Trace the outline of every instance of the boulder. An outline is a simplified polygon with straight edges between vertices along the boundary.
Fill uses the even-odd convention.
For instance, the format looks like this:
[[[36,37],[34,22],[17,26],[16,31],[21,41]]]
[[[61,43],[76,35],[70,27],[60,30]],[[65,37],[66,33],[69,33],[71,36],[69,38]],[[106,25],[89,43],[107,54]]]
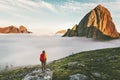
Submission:
[[[41,69],[37,69],[39,70],[35,70],[27,74],[22,80],[52,80],[52,78],[53,72],[49,69],[48,69],[43,72],[42,71]]]
[[[87,76],[83,74],[76,74],[68,76],[71,78],[68,80],[87,80]]]
[[[92,75],[98,78],[101,78],[103,76],[99,73],[97,72],[93,72],[95,73],[92,73]]]

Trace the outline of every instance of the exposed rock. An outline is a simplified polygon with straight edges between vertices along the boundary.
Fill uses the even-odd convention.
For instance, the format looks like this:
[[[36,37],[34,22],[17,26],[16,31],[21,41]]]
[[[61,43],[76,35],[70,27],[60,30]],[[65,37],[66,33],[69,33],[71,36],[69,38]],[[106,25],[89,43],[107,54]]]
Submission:
[[[0,33],[19,33],[19,29],[15,27],[12,25],[4,28],[0,28]]]
[[[118,38],[120,37],[120,33],[118,32],[117,31],[115,27],[115,24],[113,23],[111,15],[107,8],[104,7],[100,5],[97,6],[97,7],[92,10],[86,15],[85,15],[81,21],[80,22],[76,29],[77,30],[73,30],[69,29],[63,36],[85,36],[89,38],[99,39],[100,40],[111,39]],[[72,31],[76,32],[74,33],[76,34],[72,34]]]
[[[20,32],[23,33],[28,33],[27,29],[22,25],[19,27]]]
[[[85,65],[77,61],[73,62],[69,62],[67,65],[67,68],[70,69],[77,69],[81,67],[85,67]]]
[[[62,36],[67,36],[72,37],[73,36],[77,36],[77,34],[76,30],[78,25],[76,24],[75,24],[72,29],[68,29],[67,32]]]
[[[91,73],[96,77],[101,78],[102,75],[100,73],[96,72],[93,72],[95,73]]]
[[[82,74],[75,74],[70,76],[70,80],[87,80],[87,76],[86,76]]]
[[[108,60],[114,60],[119,58],[120,57],[115,55],[113,56],[108,57]]]
[[[0,33],[31,33],[28,31],[27,30],[24,26],[21,26],[18,28],[12,25],[7,27],[1,28],[0,29]]]
[[[73,66],[78,65],[79,62],[75,61],[76,62],[70,62],[69,61],[68,66]]]
[[[66,32],[66,30],[60,30],[55,33],[57,34],[65,34]]]
[[[37,69],[39,70],[35,70],[32,72],[27,74],[22,80],[52,80],[52,71],[49,69],[48,69],[44,72],[43,73],[41,69]]]

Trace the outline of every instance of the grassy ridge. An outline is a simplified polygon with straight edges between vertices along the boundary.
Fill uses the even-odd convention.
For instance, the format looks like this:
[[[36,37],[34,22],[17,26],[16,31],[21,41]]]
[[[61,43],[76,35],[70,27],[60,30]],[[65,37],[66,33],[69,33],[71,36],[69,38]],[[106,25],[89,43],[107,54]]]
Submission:
[[[69,79],[69,75],[75,74],[77,73],[86,75],[88,78],[88,80],[119,80],[120,78],[120,48],[112,48],[110,49],[106,49],[96,50],[84,52],[78,53],[67,57],[60,60],[55,61],[51,64],[49,66],[54,72],[54,77],[53,75],[54,80],[67,80]],[[99,76],[96,76],[92,74],[95,73],[99,73]],[[69,65],[71,61],[72,63],[73,61],[73,65]]]
[[[90,51],[82,52],[75,54],[69,56],[61,59],[59,60],[54,61],[46,66],[51,69],[52,71],[53,69],[53,80],[69,80],[69,76],[73,74],[75,74],[77,73],[86,75],[88,80],[119,80],[120,78],[120,47],[116,48],[112,48],[96,50]],[[5,71],[0,73],[0,80],[22,80],[23,77],[28,73],[35,69],[41,67],[39,66],[32,66],[34,67],[29,67],[28,69],[28,67],[16,69],[15,70]],[[94,75],[94,73],[98,73],[100,75]]]
[[[0,72],[0,80],[22,80],[24,77],[26,75],[30,72],[37,68],[38,68],[38,66],[34,66],[28,67],[29,66],[25,67],[19,67],[11,70],[7,70]]]

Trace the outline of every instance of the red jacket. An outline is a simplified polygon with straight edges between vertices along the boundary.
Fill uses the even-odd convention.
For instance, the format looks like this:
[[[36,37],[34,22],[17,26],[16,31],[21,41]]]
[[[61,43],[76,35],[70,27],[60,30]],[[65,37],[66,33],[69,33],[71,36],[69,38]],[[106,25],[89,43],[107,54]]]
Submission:
[[[40,61],[46,61],[46,55],[47,54],[44,53],[40,54]]]

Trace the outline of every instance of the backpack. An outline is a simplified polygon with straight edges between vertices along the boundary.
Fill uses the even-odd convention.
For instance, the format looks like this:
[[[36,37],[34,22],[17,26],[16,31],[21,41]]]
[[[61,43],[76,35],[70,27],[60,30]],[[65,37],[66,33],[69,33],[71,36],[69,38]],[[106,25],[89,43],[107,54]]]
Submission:
[[[43,52],[40,56],[40,61],[45,61],[46,60],[46,56]]]

